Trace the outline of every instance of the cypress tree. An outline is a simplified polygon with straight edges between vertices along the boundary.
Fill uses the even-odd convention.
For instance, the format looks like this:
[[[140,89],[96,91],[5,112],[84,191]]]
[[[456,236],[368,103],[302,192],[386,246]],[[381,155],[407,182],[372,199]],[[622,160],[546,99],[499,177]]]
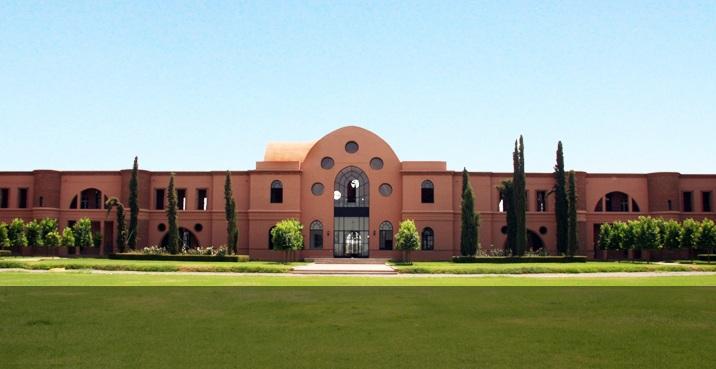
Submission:
[[[515,218],[515,229],[514,254],[518,256],[523,255],[527,245],[526,212],[526,189],[524,165],[524,147],[523,138],[521,135],[519,140],[515,142],[515,149],[513,153],[513,203]]]
[[[108,216],[114,206],[116,209],[117,235],[116,241],[119,252],[122,253],[124,252],[127,245],[127,231],[125,217],[125,208],[123,204],[115,197],[111,197],[106,203]]]
[[[553,190],[555,194],[555,206],[556,228],[556,232],[557,250],[559,254],[566,254],[568,239],[568,203],[566,187],[566,176],[564,167],[563,146],[561,141],[559,141],[556,156],[556,164],[554,168],[554,173],[555,185]]]
[[[175,175],[172,171],[167,191],[168,193],[168,204],[166,212],[168,223],[168,242],[167,247],[169,252],[176,255],[180,250],[180,239],[177,224],[177,219],[178,205],[177,194],[174,182],[175,182]]]
[[[138,217],[139,210],[138,199],[138,182],[137,178],[138,174],[138,157],[135,155],[129,186],[129,196],[130,218],[128,231],[128,246],[132,249],[136,249],[137,239]]]
[[[507,230],[506,235],[507,237],[506,248],[510,250],[513,255],[516,255],[515,241],[516,235],[516,217],[514,209],[514,198],[513,194],[514,190],[513,184],[511,180],[504,180],[499,188],[500,193],[502,194],[503,204],[503,209],[506,214],[506,226]]]
[[[236,204],[233,195],[232,190],[231,175],[230,171],[226,171],[226,175],[224,192],[225,202],[225,212],[227,224],[227,243],[228,253],[231,254],[237,252],[238,230],[236,219]]]
[[[462,256],[473,256],[476,254],[478,245],[478,226],[479,218],[474,209],[474,197],[471,185],[470,186],[468,173],[466,169],[463,170],[463,191],[462,195],[461,222],[461,252]]]
[[[569,215],[568,220],[568,247],[567,252],[568,256],[574,256],[578,250],[579,246],[577,227],[577,199],[575,179],[575,175],[574,171],[570,171],[569,176],[569,185],[568,196],[569,202],[568,211]]]

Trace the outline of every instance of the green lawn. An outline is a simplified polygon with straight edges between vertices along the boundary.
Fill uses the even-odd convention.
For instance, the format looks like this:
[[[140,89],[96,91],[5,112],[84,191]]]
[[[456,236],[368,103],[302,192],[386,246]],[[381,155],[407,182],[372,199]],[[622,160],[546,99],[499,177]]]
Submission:
[[[0,286],[716,286],[716,275],[637,277],[617,277],[599,278],[582,276],[578,277],[550,277],[546,278],[525,276],[513,277],[495,275],[482,277],[448,276],[431,277],[427,276],[383,276],[377,277],[343,276],[236,275],[157,273],[159,274],[102,274],[85,271],[57,272],[20,272],[0,272]]]
[[[538,288],[467,287],[250,287],[238,288],[216,287],[0,287],[0,352],[3,368],[202,368],[482,368],[549,369],[574,368],[704,368],[716,361],[716,307],[716,287],[571,287]],[[87,274],[50,274],[50,277],[87,276]],[[0,280],[6,281],[9,276],[1,272]]]
[[[115,260],[96,258],[72,258],[58,259],[10,257],[0,260],[0,268],[15,268],[45,270],[56,268],[75,269],[91,269],[113,271],[145,271],[168,272],[176,271],[203,272],[283,273],[289,272],[292,267],[303,263],[284,264],[275,262],[261,262],[257,261],[243,262],[154,261]],[[412,265],[395,265],[400,273],[468,274],[515,274],[538,273],[574,273],[619,272],[674,271],[716,271],[716,264],[663,264],[635,262],[596,262],[582,263],[528,263],[464,264],[448,262],[417,262]]]

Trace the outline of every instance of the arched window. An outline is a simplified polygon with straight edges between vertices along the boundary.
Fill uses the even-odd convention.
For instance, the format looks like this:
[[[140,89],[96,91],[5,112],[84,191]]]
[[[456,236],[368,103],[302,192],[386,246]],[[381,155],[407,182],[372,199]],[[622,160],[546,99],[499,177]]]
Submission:
[[[271,183],[270,201],[272,203],[283,203],[283,186],[281,181],[277,180],[276,180]]]
[[[323,226],[320,221],[316,220],[311,223],[310,228],[310,237],[309,235],[310,248],[315,249],[319,249],[323,248]]]
[[[276,227],[277,226],[273,226],[269,229],[268,234],[268,249],[273,251],[274,247],[272,233],[272,232]]]
[[[600,212],[604,211],[609,212],[640,212],[640,208],[637,202],[632,198],[631,200],[628,194],[617,191],[607,193],[604,197],[599,199],[595,207],[595,212]],[[631,207],[629,206],[631,202]]]
[[[422,182],[421,187],[421,202],[424,203],[434,203],[434,186],[433,182],[429,180],[426,180]]]
[[[340,171],[336,177],[335,183],[334,202],[334,207],[341,208],[367,208],[369,205],[369,189],[370,187],[367,175],[359,167],[349,166]]]
[[[181,245],[181,248],[185,248],[192,249],[199,247],[200,245],[198,240],[194,233],[187,229],[183,227],[179,227],[178,230],[179,241]],[[161,246],[166,248],[169,243],[169,232],[167,232],[162,239]]]
[[[71,201],[70,205],[70,209],[77,209],[79,204],[79,209],[101,209],[106,208],[105,204],[107,200],[107,196],[102,197],[102,192],[95,188],[89,188],[82,191],[78,196],[74,196]]]
[[[423,229],[422,234],[422,239],[421,246],[422,250],[433,250],[434,248],[434,232],[431,227],[427,227]]]
[[[393,227],[391,223],[387,221],[385,221],[380,224],[379,231],[380,232],[379,237],[379,250],[393,250]]]

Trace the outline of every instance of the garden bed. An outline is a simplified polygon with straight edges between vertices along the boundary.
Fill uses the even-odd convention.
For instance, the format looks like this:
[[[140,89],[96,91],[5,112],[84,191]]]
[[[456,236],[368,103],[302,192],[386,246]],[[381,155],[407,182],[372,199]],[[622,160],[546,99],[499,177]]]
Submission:
[[[537,256],[515,257],[497,257],[489,256],[465,257],[459,256],[461,257],[453,257],[452,262],[455,263],[465,264],[478,263],[517,263],[515,264],[524,263],[585,263],[588,259],[584,256],[576,256],[572,257],[558,256]]]
[[[171,255],[139,254],[111,254],[108,259],[123,260],[140,260],[163,261],[194,261],[217,262],[248,262],[250,259],[248,255],[187,255],[185,254]]]

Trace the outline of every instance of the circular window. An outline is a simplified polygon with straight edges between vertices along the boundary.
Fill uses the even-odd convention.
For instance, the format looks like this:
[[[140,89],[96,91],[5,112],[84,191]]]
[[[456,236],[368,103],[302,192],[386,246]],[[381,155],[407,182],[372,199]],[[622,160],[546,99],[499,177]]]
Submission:
[[[387,197],[391,195],[393,190],[391,185],[386,183],[379,185],[379,191],[383,196]]]
[[[501,229],[501,233],[503,234],[507,234],[507,226],[503,226]]]
[[[322,195],[324,191],[324,185],[321,183],[314,183],[311,188],[311,191],[313,195],[318,196]]]
[[[351,154],[356,153],[359,149],[359,148],[358,144],[354,141],[350,141],[346,143],[345,148],[346,152],[351,153]]]
[[[324,169],[332,169],[334,166],[334,160],[330,157],[324,157],[321,161],[321,167]]]
[[[543,226],[539,228],[539,233],[543,235],[547,234],[548,230],[547,227]]]
[[[194,230],[197,232],[201,232],[203,229],[203,225],[198,223],[194,225]]]
[[[157,228],[160,232],[164,232],[166,229],[166,225],[162,223],[160,223],[157,227]]]
[[[371,159],[370,163],[370,167],[375,170],[379,170],[383,168],[384,164],[383,160],[380,158],[376,157],[376,158]]]

